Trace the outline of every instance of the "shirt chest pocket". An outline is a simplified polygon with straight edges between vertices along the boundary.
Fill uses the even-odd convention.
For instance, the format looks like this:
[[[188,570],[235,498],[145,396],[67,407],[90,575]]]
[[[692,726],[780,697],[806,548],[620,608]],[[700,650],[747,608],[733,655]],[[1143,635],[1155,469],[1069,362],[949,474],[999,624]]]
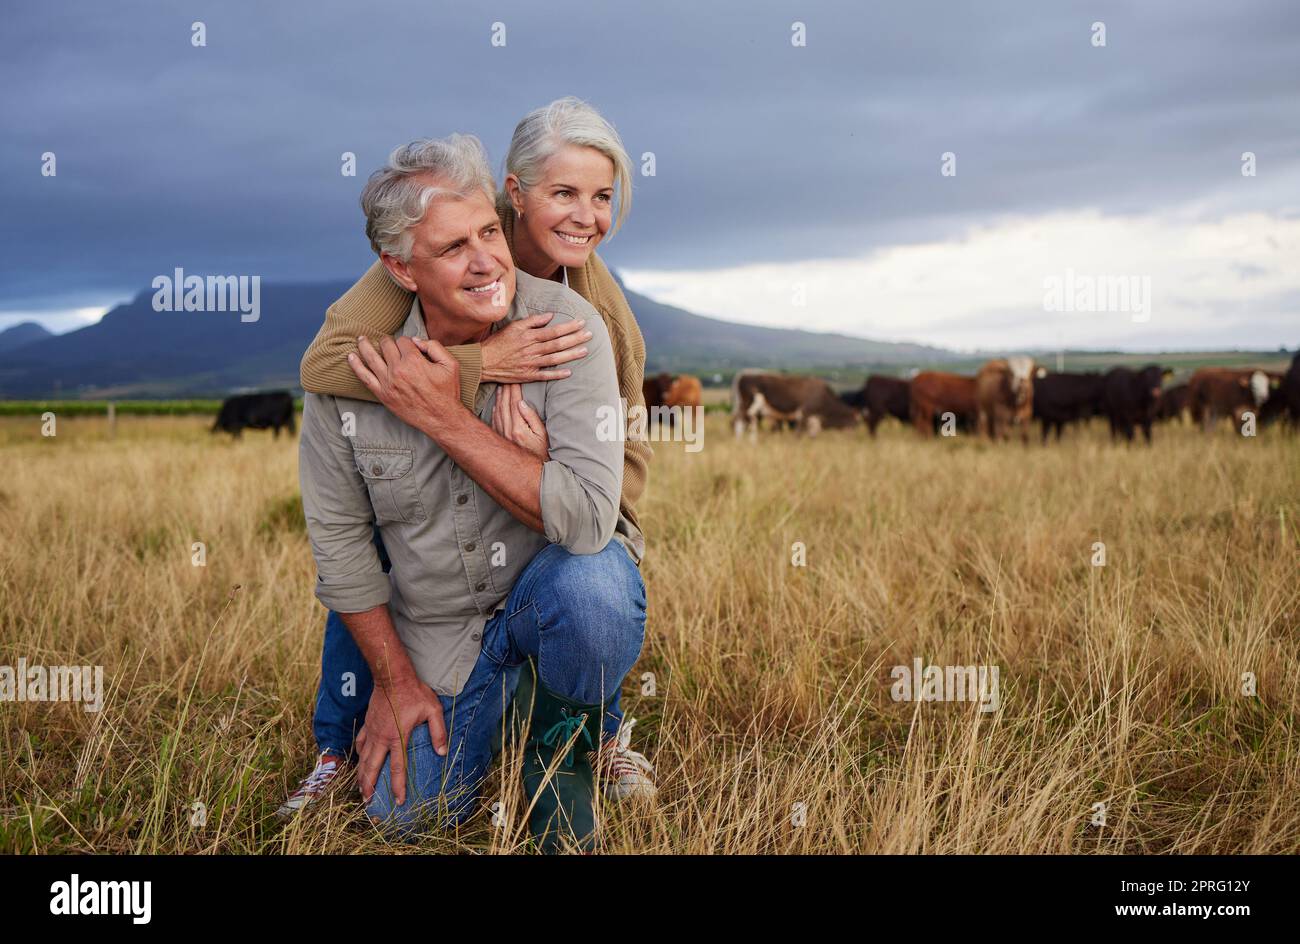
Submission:
[[[413,471],[413,454],[410,448],[356,446],[354,452],[357,467],[366,484],[377,523],[397,522],[410,523],[424,521],[427,517]]]

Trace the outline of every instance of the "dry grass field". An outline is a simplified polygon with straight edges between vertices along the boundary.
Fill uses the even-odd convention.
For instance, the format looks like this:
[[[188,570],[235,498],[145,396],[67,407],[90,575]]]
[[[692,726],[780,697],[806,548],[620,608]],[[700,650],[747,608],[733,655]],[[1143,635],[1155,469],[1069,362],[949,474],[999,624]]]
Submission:
[[[624,707],[637,721],[633,742],[657,764],[661,799],[654,808],[605,807],[605,849],[616,852],[1253,853],[1300,852],[1300,437],[1269,428],[1254,439],[1160,427],[1154,448],[1112,446],[1101,428],[1077,431],[1058,447],[996,446],[964,439],[921,442],[894,424],[871,443],[864,432],[766,437],[758,446],[731,440],[725,416],[711,414],[702,453],[659,443],[642,512],[651,547],[644,569],[651,604],[646,646],[635,674],[654,673],[654,697],[629,678]],[[0,419],[0,663],[103,665],[107,696],[99,714],[74,704],[0,703],[0,851],[362,853],[411,850],[378,836],[348,790],[285,826],[272,813],[313,759],[310,721],[324,612],[312,595],[314,570],[298,502],[296,441],[250,431],[241,443],[208,435],[203,418],[120,418],[112,440],[101,418],[60,420],[57,438],[41,438],[37,416]],[[928,664],[998,666],[1000,710],[982,713],[972,702],[894,702],[890,669],[917,658]],[[458,833],[427,835],[416,850],[509,852],[525,848],[512,756],[485,786],[484,812]],[[206,567],[191,565],[194,541],[207,545]],[[794,542],[806,546],[806,567],[791,565]],[[1094,542],[1105,542],[1106,566],[1092,566]],[[500,800],[504,822],[495,826],[486,808]],[[1254,673],[1257,692],[1243,695],[1243,673]]]

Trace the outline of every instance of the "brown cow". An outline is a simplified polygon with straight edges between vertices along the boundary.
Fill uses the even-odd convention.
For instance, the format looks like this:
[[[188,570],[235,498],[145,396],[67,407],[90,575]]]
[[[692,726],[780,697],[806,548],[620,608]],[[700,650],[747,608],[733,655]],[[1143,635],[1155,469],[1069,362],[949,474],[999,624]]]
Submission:
[[[1023,442],[1027,445],[1033,412],[1033,385],[1035,366],[1032,358],[1027,356],[1014,356],[1003,359],[991,360],[981,367],[975,379],[979,431],[995,440],[1009,439],[1011,426],[1019,427]]]
[[[669,407],[696,408],[702,406],[702,386],[700,380],[693,375],[681,374],[674,377],[664,397],[664,405]]]
[[[1198,369],[1188,382],[1188,405],[1194,421],[1201,423],[1206,433],[1211,431],[1219,418],[1231,415],[1235,426],[1239,427],[1247,410],[1256,414],[1268,399],[1272,389],[1280,385],[1280,376],[1252,368],[1240,369],[1211,367]]]
[[[918,374],[912,379],[909,392],[911,420],[917,432],[923,436],[928,437],[934,434],[936,421],[943,421],[946,414],[951,414],[957,425],[969,427],[973,424],[978,414],[975,378],[937,371],[926,371]]]
[[[860,414],[842,401],[825,381],[814,377],[772,374],[746,370],[736,374],[732,386],[732,419],[736,437],[741,438],[747,424],[752,438],[756,440],[758,427],[763,419],[790,422],[813,437],[823,428],[842,428],[854,426],[862,420]]]
[[[646,403],[648,423],[666,417],[671,428],[675,422],[675,418],[681,411],[702,407],[702,385],[698,378],[687,374],[673,375],[661,373],[656,376],[646,378],[643,382],[643,393]]]

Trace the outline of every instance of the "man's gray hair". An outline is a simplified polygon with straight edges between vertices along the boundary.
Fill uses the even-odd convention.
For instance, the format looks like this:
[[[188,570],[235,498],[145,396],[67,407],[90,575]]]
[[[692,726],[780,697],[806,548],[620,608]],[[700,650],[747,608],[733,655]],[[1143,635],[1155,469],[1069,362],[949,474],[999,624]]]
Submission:
[[[632,194],[632,164],[616,130],[593,106],[574,97],[565,97],[557,100],[526,115],[516,126],[505,164],[506,173],[516,175],[523,190],[528,191],[540,178],[543,165],[557,150],[566,145],[591,147],[609,158],[614,166],[614,179],[618,205],[610,233],[616,232],[630,210]]]
[[[361,195],[360,204],[366,218],[366,233],[375,252],[380,255],[387,253],[405,262],[409,261],[413,243],[411,228],[422,220],[431,200],[440,196],[466,198],[479,189],[493,202],[496,190],[485,149],[474,135],[453,134],[444,139],[420,139],[397,148],[390,154],[387,165],[371,175]]]

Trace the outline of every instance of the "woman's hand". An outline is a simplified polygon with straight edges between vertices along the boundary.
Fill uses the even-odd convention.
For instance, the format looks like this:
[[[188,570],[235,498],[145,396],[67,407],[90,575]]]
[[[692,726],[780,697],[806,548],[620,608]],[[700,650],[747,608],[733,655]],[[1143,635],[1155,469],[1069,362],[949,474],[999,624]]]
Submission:
[[[564,379],[572,374],[568,368],[553,369],[559,365],[579,359],[587,354],[587,349],[581,346],[592,337],[583,320],[571,320],[555,325],[548,324],[554,317],[554,313],[545,313],[514,321],[482,342],[482,380],[511,384]]]
[[[539,458],[544,462],[549,458],[549,440],[545,426],[540,417],[522,395],[520,384],[505,384],[498,388],[493,414],[493,429],[504,438],[518,445]]]

